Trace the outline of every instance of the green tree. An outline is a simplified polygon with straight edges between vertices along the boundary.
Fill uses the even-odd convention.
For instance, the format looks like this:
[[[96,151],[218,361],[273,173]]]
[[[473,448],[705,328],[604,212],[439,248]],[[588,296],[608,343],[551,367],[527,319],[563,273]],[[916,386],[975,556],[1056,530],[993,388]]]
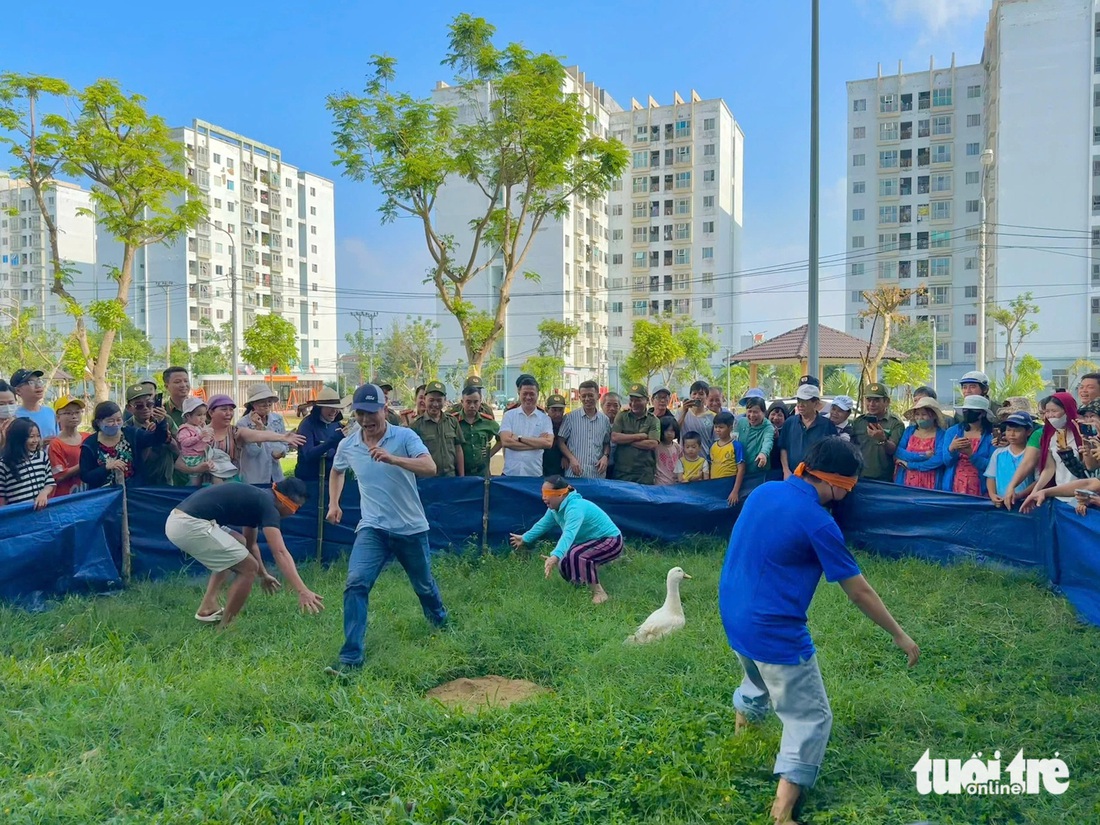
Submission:
[[[675,365],[671,379],[680,384],[689,383],[699,378],[710,380],[712,376],[711,359],[719,347],[718,343],[710,336],[701,332],[699,328],[688,321],[674,335],[675,340],[683,353]]]
[[[890,342],[890,346],[916,359],[922,359],[927,362],[931,360],[933,343],[931,322],[927,321],[916,321],[904,320],[894,328]]]
[[[438,377],[445,346],[438,336],[439,324],[434,321],[407,316],[405,325],[394,320],[388,332],[382,337],[376,350],[376,371],[380,377],[392,383],[396,393],[403,398],[410,397],[415,386]]]
[[[830,396],[845,395],[854,398],[858,398],[860,389],[859,378],[842,369],[836,369],[831,371],[827,369],[824,384],[824,391]]]
[[[894,329],[890,342],[891,347],[907,354],[907,357],[899,361],[888,361],[882,368],[883,379],[891,388],[904,390],[903,404],[908,408],[911,403],[913,390],[922,385],[928,384],[931,378],[931,361],[934,343],[931,323],[927,321],[912,322],[902,318]]]
[[[191,356],[193,372],[197,375],[217,375],[230,373],[230,361],[232,326],[231,321],[225,321],[217,331],[209,318],[201,318],[198,324],[199,330],[199,347]]]
[[[712,384],[718,387],[727,395],[728,399],[741,399],[749,388],[750,380],[749,370],[741,364],[734,364],[721,368],[714,376]]]
[[[1012,299],[1007,306],[988,310],[988,317],[999,329],[998,334],[1005,335],[1005,355],[1004,376],[1006,383],[1013,379],[1019,349],[1024,339],[1039,329],[1038,323],[1029,319],[1039,313],[1040,309],[1039,305],[1033,302],[1033,293],[1027,292]]]
[[[859,313],[861,318],[872,320],[877,343],[870,344],[862,366],[861,379],[864,384],[878,381],[879,366],[890,346],[895,325],[906,324],[907,318],[898,312],[900,308],[907,305],[913,297],[920,297],[926,295],[926,289],[923,285],[917,288],[902,288],[895,285],[883,284],[873,290],[862,292],[863,298],[868,308]]]
[[[52,289],[76,321],[75,339],[94,384],[96,401],[107,399],[111,351],[126,316],[136,253],[143,246],[175,240],[205,219],[207,211],[200,192],[186,177],[183,150],[162,118],[147,113],[143,96],[125,94],[115,81],[101,79],[76,93],[62,80],[37,76],[7,74],[0,78],[0,120],[6,128],[8,148],[17,162],[12,172],[31,187],[48,231],[53,277]],[[56,227],[47,216],[46,194],[56,173],[89,180],[97,225],[122,244],[121,259],[110,269],[115,291],[114,297],[82,305],[69,290],[71,270],[60,258]],[[65,114],[38,115],[38,103],[44,94],[58,99]],[[101,334],[93,348],[88,319]]]
[[[1021,357],[1012,377],[1001,381],[991,377],[990,384],[990,397],[999,400],[1015,396],[1027,397],[1033,401],[1037,400],[1037,395],[1045,390],[1048,382],[1041,375],[1042,363],[1030,353]]]
[[[133,376],[147,364],[154,360],[155,350],[144,331],[135,326],[130,318],[124,315],[113,330],[115,337],[106,365],[108,386],[112,375],[121,379],[124,375]],[[73,335],[67,341],[62,358],[62,366],[76,379],[83,382],[94,381],[93,366],[77,338]],[[101,342],[107,331],[96,326],[86,334],[90,352],[95,353],[101,352]]]
[[[918,387],[929,383],[931,376],[930,362],[914,357],[898,361],[888,361],[883,367],[883,380],[891,389],[904,389],[903,403],[907,410],[912,400],[912,392]]]
[[[289,372],[291,365],[297,363],[299,355],[298,332],[293,323],[275,314],[259,315],[253,324],[245,330],[243,335],[244,347],[240,354],[243,361],[262,373],[266,373],[273,369],[283,372]]]
[[[62,346],[62,336],[44,329],[37,321],[34,309],[22,309],[17,305],[10,308],[0,306],[0,376],[10,376],[17,368],[41,369],[50,376],[60,364],[55,354]]]
[[[579,325],[550,318],[546,318],[539,323],[537,328],[540,336],[539,354],[544,355],[550,355],[564,360],[567,347],[577,336],[580,330]]]
[[[527,255],[544,222],[567,218],[574,201],[602,198],[628,165],[629,151],[619,142],[589,135],[589,119],[576,95],[564,93],[565,67],[557,56],[533,53],[515,42],[499,49],[493,42],[495,28],[483,19],[460,13],[449,26],[449,50],[442,63],[457,72],[453,101],[440,104],[390,89],[396,78],[396,60],[375,54],[370,61],[371,75],[362,96],[346,93],[329,96],[327,106],[334,119],[336,163],[352,180],[370,180],[381,190],[383,222],[409,215],[421,222],[432,264],[427,275],[448,312],[458,320],[471,372],[479,373],[501,335],[515,276],[537,279],[537,274],[523,271]],[[439,230],[435,206],[442,187],[462,180],[482,198],[469,223],[469,238],[462,241]],[[472,281],[498,260],[503,268],[495,310],[480,310],[464,296]]]
[[[193,362],[192,354],[187,340],[177,338],[172,340],[169,350],[156,350],[155,359],[166,366],[179,365],[186,366],[189,362]]]
[[[1093,361],[1087,358],[1079,358],[1072,363],[1068,369],[1069,375],[1069,382],[1071,386],[1075,386],[1083,375],[1100,371],[1100,365]]]
[[[564,367],[564,359],[550,355],[536,355],[528,358],[521,364],[521,371],[535,377],[540,387],[540,395],[544,397],[559,388]]]
[[[370,367],[371,345],[369,333],[359,329],[353,332],[345,334],[345,340],[351,348],[351,352],[356,358],[358,373],[358,380],[363,383],[373,380],[374,376],[370,376]]]
[[[651,320],[640,319],[634,322],[632,336],[632,349],[622,364],[622,374],[628,382],[635,381],[649,386],[654,376],[663,373],[671,373],[677,362],[684,357],[684,349],[673,330],[671,320],[658,318]]]

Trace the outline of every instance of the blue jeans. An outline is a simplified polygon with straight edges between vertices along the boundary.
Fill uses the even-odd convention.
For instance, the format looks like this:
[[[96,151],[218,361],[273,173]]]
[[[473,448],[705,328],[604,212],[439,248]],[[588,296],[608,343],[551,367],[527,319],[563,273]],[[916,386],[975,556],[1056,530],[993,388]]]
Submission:
[[[422,606],[425,617],[434,625],[441,626],[446,622],[448,615],[431,572],[429,558],[428,532],[404,536],[373,528],[362,528],[357,532],[349,561],[348,575],[344,593],[344,619],[345,641],[339,655],[340,662],[357,665],[362,663],[364,656],[363,648],[367,624],[369,594],[386,563],[395,557],[405,570]]]

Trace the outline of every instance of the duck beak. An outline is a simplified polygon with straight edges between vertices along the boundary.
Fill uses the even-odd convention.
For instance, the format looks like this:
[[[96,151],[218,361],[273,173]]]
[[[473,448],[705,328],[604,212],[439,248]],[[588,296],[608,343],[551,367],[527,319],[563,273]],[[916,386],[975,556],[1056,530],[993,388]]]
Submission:
[[[683,576],[684,579],[692,579],[692,576],[688,574],[684,573]]]

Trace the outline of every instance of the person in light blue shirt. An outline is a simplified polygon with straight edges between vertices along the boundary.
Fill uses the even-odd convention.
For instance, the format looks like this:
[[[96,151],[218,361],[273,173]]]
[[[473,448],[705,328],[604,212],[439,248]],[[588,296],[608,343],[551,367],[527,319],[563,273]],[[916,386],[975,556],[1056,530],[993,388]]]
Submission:
[[[1007,444],[994,450],[984,474],[987,491],[992,502],[997,506],[1003,506],[1005,496],[1017,471],[1023,462],[1028,440],[1034,428],[1034,422],[1027,412],[1016,412],[1007,416],[1003,421],[1005,437]],[[1018,500],[1026,499],[1035,483],[1034,474],[1028,474],[1015,488]]]
[[[20,401],[20,405],[15,412],[15,417],[28,418],[36,423],[42,439],[45,443],[59,434],[56,414],[52,407],[43,403],[47,382],[41,370],[18,369],[13,373],[9,385]]]
[[[559,566],[562,577],[573,584],[587,584],[591,590],[593,604],[600,604],[608,600],[608,595],[599,581],[597,568],[612,561],[622,554],[623,538],[620,530],[605,512],[595,504],[586,500],[559,474],[547,478],[542,487],[542,498],[548,509],[545,515],[524,534],[510,534],[511,545],[517,549],[531,544],[555,527],[561,528],[561,536],[551,554],[545,557],[544,574],[549,578],[555,566]]]
[[[748,497],[732,532],[719,583],[719,610],[727,638],[745,674],[733,697],[738,732],[750,723],[763,721],[772,708],[784,726],[774,772],[780,775],[772,816],[776,822],[793,822],[792,812],[804,788],[814,786],[831,732],[832,716],[807,623],[807,613],[822,574],[829,582],[839,582],[850,600],[878,625],[891,634],[895,644],[907,654],[910,667],[916,664],[920,649],[900,627],[863,576],[827,506],[844,498],[855,486],[863,464],[860,452],[850,443],[833,437],[812,445],[787,481],[764,483]]]
[[[344,595],[344,622],[345,640],[337,662],[325,669],[330,675],[347,676],[363,666],[369,594],[386,563],[393,557],[403,566],[421,603],[425,617],[436,627],[446,624],[448,616],[430,568],[427,522],[415,478],[436,476],[436,464],[418,435],[410,429],[387,424],[384,392],[374,384],[359,386],[353,397],[352,407],[360,429],[339,443],[329,480],[330,503],[326,520],[338,525],[343,517],[340,501],[347,469],[353,470],[359,487],[361,515],[351,553]]]

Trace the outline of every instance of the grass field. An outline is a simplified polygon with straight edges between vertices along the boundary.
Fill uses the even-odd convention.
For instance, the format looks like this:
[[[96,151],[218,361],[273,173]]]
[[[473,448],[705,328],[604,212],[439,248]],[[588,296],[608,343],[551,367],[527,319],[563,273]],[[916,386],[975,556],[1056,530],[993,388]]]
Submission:
[[[325,596],[329,608],[319,617],[296,616],[293,597],[254,595],[237,625],[223,635],[192,621],[202,582],[182,578],[138,585],[117,597],[72,600],[40,616],[0,609],[0,818],[4,823],[765,823],[774,787],[771,768],[780,732],[775,721],[734,739],[730,694],[739,677],[726,645],[715,605],[722,546],[706,541],[695,548],[632,547],[603,576],[613,600],[599,608],[559,579],[543,581],[539,558],[512,556],[436,560],[437,579],[456,624],[449,633],[430,630],[399,567],[386,570],[372,597],[366,669],[355,681],[336,684],[320,672],[340,647],[343,568],[304,567],[304,579]],[[810,617],[836,720],[823,773],[802,814],[810,823],[1100,823],[1100,630],[1078,624],[1065,602],[1035,582],[981,569],[861,558],[869,578],[924,652],[919,668],[907,672],[901,653],[832,586],[822,585]],[[927,747],[937,756],[966,759],[974,750],[1016,752],[1039,758],[1059,752],[1070,768],[1070,787],[1063,796],[920,797],[910,770]],[[490,674],[530,679],[554,693],[505,709],[465,715],[420,698],[425,691],[452,678]],[[651,647],[623,647],[622,640],[662,600],[664,572],[679,563],[696,578],[682,589],[688,627]]]

